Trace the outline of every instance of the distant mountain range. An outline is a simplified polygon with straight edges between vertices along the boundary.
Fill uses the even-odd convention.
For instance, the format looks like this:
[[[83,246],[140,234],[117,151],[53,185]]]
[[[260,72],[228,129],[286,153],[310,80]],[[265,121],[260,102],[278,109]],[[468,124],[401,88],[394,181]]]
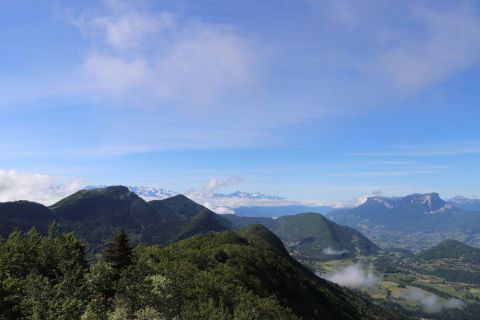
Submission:
[[[61,224],[63,229],[73,231],[88,244],[89,253],[98,252],[120,227],[127,229],[136,242],[165,244],[197,234],[212,231],[225,230],[235,226],[259,223],[266,226],[280,237],[292,253],[324,259],[338,255],[367,255],[376,250],[376,244],[384,248],[405,248],[416,252],[433,246],[447,239],[454,239],[475,246],[480,246],[480,213],[459,208],[450,201],[445,201],[436,193],[410,195],[405,197],[369,197],[366,202],[355,208],[335,209],[319,206],[286,205],[281,198],[257,193],[236,192],[229,194],[213,194],[210,199],[235,199],[255,199],[269,203],[276,201],[283,204],[278,206],[242,206],[235,208],[236,216],[217,214],[206,206],[194,202],[192,193],[180,195],[168,190],[153,188],[116,186],[82,190],[49,207],[26,201],[0,203],[0,234],[6,236],[15,225],[24,231],[35,225],[40,231],[45,231],[49,223],[54,220]],[[320,214],[293,215],[297,213],[319,211],[339,225],[331,225]],[[363,235],[374,242],[369,243]],[[362,232],[356,234],[352,228]],[[276,220],[270,217],[284,217]],[[351,227],[346,229],[342,225]]]
[[[188,191],[184,193],[180,193],[169,190],[154,187],[134,186],[128,186],[128,189],[132,192],[136,193],[138,196],[148,198],[157,198],[159,200],[171,197],[177,195],[182,194],[189,198],[196,199],[194,198],[231,199],[239,199],[262,200],[285,200],[285,198],[273,195],[267,195],[262,193],[256,192],[247,192],[237,191],[227,194],[223,193],[219,193],[200,191]],[[90,186],[85,189],[97,188],[94,186]]]
[[[213,211],[220,214],[236,214],[244,216],[261,217],[276,217],[301,213],[306,212],[317,212],[325,214],[334,209],[332,206],[320,205],[316,202],[311,202],[291,200],[279,196],[266,194],[258,192],[249,192],[237,191],[230,193],[224,193],[210,192],[203,190],[194,190],[181,193],[162,188],[139,186],[127,186],[128,189],[144,199],[148,201],[165,199],[177,195],[182,194],[190,199],[207,207]],[[104,188],[107,186],[88,186],[84,189]]]
[[[384,247],[400,247],[417,250],[430,247],[446,239],[456,239],[476,246],[480,246],[480,213],[461,209],[441,199],[437,193],[415,194],[402,197],[382,197],[378,196],[368,198],[366,202],[355,208],[332,210],[327,216],[335,222],[353,227],[360,231],[376,243]]]
[[[160,200],[181,194],[199,203],[220,214],[227,213],[255,217],[278,217],[286,215],[291,215],[306,212],[316,212],[325,215],[336,209],[351,208],[356,206],[349,202],[327,205],[321,204],[317,201],[301,201],[288,199],[284,197],[256,192],[251,192],[237,191],[229,193],[208,192],[203,190],[193,190],[182,193],[158,187],[138,186],[127,186],[128,189],[148,201],[153,200]],[[451,205],[458,208],[471,211],[480,211],[480,199],[470,198],[462,196],[457,196],[445,202]],[[402,197],[379,197],[367,197],[364,199],[373,198],[394,200]],[[105,188],[105,184],[98,186],[88,186],[83,189]]]
[[[468,198],[461,196],[456,196],[447,202],[454,206],[465,210],[476,211],[480,211],[480,199],[474,199]]]

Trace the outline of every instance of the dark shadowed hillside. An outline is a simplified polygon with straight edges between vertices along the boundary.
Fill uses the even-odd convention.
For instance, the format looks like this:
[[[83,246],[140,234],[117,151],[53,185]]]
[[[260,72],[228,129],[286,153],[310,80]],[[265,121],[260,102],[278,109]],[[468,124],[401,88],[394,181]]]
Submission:
[[[48,223],[54,220],[55,218],[54,214],[46,207],[37,203],[26,201],[16,201],[14,202],[0,203],[0,235],[4,236],[8,235],[12,230],[14,226],[24,232],[34,226],[42,232],[47,232]]]

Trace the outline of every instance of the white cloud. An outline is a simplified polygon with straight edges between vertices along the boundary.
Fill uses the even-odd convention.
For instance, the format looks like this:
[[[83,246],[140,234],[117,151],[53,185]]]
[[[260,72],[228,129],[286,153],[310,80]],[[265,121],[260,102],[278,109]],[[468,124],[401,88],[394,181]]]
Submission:
[[[206,184],[203,189],[204,191],[208,192],[212,192],[222,187],[231,186],[240,183],[242,180],[242,178],[238,176],[232,176],[225,179],[215,178],[210,179]]]
[[[378,157],[396,156],[415,157],[444,156],[464,155],[473,154],[480,154],[480,141],[476,140],[460,140],[456,141],[449,141],[439,144],[417,145],[407,145],[394,147],[389,150],[382,151],[366,152],[354,153],[353,156]]]
[[[197,100],[209,102],[219,94],[227,92],[231,89],[241,87],[249,83],[252,76],[253,67],[247,43],[228,30],[203,24],[194,26],[187,35],[180,37],[168,53],[159,59],[156,64],[160,89],[165,95],[177,97],[186,94]]]
[[[347,68],[357,76],[359,81],[354,81],[354,86],[360,86],[370,92],[362,92],[374,103],[383,100],[392,101],[392,93],[409,96],[431,88],[455,76],[469,68],[480,66],[480,19],[476,2],[471,0],[449,1],[398,1],[394,2],[374,0],[357,1],[353,0],[309,0],[321,14],[323,21],[322,27],[334,34],[339,41],[329,43],[337,52],[337,61],[343,64],[337,68]],[[388,93],[384,96],[380,91]],[[345,78],[341,81],[348,83]]]
[[[249,207],[256,206],[254,207],[277,206],[304,206],[308,207],[323,206],[328,206],[330,205],[322,201],[316,201],[312,200],[308,201],[301,200],[281,199],[259,199],[241,198],[235,197],[214,195],[211,193],[199,191],[188,191],[185,195],[192,199],[194,201],[200,203],[216,212],[220,211],[224,213],[235,213],[235,209],[239,207]],[[332,208],[334,206],[339,208],[344,206],[332,204]]]
[[[148,14],[144,12],[138,12],[134,10],[117,15],[105,16],[99,16],[92,19],[90,23],[96,27],[103,31],[107,43],[113,48],[120,51],[125,51],[133,49],[142,45],[149,37],[153,37],[171,28],[174,28],[176,24],[174,15],[168,12],[162,12],[156,15]]]
[[[182,15],[181,11],[159,10],[164,4],[137,5],[140,1],[122,1],[106,0],[107,7],[91,3],[81,5],[74,24],[86,40],[74,39],[58,52],[65,52],[65,61],[57,64],[52,58],[39,61],[42,67],[32,69],[51,71],[0,80],[0,106],[10,106],[18,103],[36,107],[43,98],[61,98],[62,103],[51,103],[76,108],[124,106],[117,111],[99,109],[77,122],[93,123],[91,143],[87,146],[77,147],[59,142],[52,148],[48,129],[38,137],[47,147],[40,150],[34,145],[17,143],[8,154],[54,154],[61,156],[74,153],[74,157],[100,157],[178,149],[215,148],[294,144],[303,129],[318,124],[325,116],[346,117],[367,112],[375,106],[398,105],[392,90],[412,94],[445,80],[478,63],[478,19],[474,10],[467,5],[452,4],[450,10],[439,4],[424,2],[421,8],[412,1],[387,2],[376,0],[309,0],[322,5],[320,12],[284,19],[281,10],[265,21],[241,21],[244,13],[231,11],[232,16],[218,16],[232,8],[220,2],[214,11],[202,11],[198,16]],[[413,175],[426,172],[365,172],[365,176]],[[52,120],[48,127],[55,128],[58,124]],[[220,24],[230,18],[231,24]],[[65,65],[75,66],[65,71]],[[184,12],[195,12],[187,7]]]
[[[460,300],[455,298],[451,298],[445,301],[441,300],[436,295],[432,294],[427,294],[420,290],[415,288],[410,288],[402,294],[403,298],[421,305],[425,311],[430,312],[438,312],[445,308],[448,309],[458,308],[462,308],[465,304]]]
[[[378,65],[395,88],[405,93],[414,93],[445,80],[469,67],[480,65],[480,20],[472,6],[464,2],[452,8],[434,9],[430,6],[417,6],[412,9],[413,17],[420,27],[413,32],[405,33],[399,41],[391,48],[381,52],[378,58]]]
[[[88,82],[88,86],[95,91],[106,93],[113,95],[121,95],[130,92],[134,89],[144,85],[148,85],[148,79],[150,75],[149,68],[146,61],[141,58],[129,61],[118,57],[96,54],[94,53],[86,58],[83,67],[83,75]]]
[[[59,181],[64,179],[56,179],[50,176],[41,174],[21,174],[14,170],[0,170],[0,202],[14,201],[19,200],[27,200],[42,203],[47,205],[51,204],[80,189],[81,189],[82,184],[80,179],[67,179],[63,184],[59,184]]]
[[[328,274],[322,275],[322,277],[337,284],[351,288],[355,288],[372,287],[376,285],[378,281],[377,277],[374,275],[371,265],[367,271],[360,262],[359,263],[349,266],[332,273]]]
[[[149,12],[131,5],[120,6],[120,1],[110,3],[108,12],[104,15],[84,16],[76,23],[93,45],[81,68],[78,75],[74,77],[72,86],[115,99],[129,98],[152,104],[167,99],[187,101],[191,105],[206,105],[227,94],[238,92],[254,80],[254,61],[252,43],[248,41],[230,26],[200,22],[165,11],[157,12]]]
[[[383,195],[383,191],[379,190],[375,190],[368,194],[364,194],[357,197],[353,202],[353,206],[358,206],[363,204],[367,201],[369,197],[378,197]]]
[[[231,208],[230,208],[223,206],[219,206],[217,205],[213,202],[205,202],[201,204],[207,208],[218,214],[235,214],[234,210]]]
[[[322,249],[322,253],[326,255],[339,255],[343,254],[348,253],[348,251],[344,249],[340,250],[336,250],[330,247],[329,247]]]

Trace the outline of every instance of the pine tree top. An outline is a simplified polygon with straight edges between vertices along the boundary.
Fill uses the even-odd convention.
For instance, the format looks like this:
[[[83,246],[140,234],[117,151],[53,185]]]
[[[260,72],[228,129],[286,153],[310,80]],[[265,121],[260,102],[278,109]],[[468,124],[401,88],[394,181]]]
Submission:
[[[107,249],[103,253],[103,259],[108,262],[112,264],[115,269],[122,269],[132,264],[133,252],[129,239],[127,232],[123,228],[117,233]]]

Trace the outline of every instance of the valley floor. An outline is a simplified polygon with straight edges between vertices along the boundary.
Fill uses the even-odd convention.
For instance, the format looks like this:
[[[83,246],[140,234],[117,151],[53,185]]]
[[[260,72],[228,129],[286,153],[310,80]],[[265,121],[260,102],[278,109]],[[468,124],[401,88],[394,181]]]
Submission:
[[[316,272],[319,276],[336,281],[346,286],[354,289],[367,296],[377,304],[393,308],[408,316],[419,317],[427,319],[480,319],[480,282],[478,276],[480,272],[480,266],[461,262],[451,259],[441,259],[432,263],[427,263],[396,253],[382,251],[375,256],[356,259],[346,259],[323,261],[296,256],[300,261]],[[374,281],[352,282],[348,270],[357,272],[356,277],[363,277]],[[354,265],[358,269],[351,269]]]

